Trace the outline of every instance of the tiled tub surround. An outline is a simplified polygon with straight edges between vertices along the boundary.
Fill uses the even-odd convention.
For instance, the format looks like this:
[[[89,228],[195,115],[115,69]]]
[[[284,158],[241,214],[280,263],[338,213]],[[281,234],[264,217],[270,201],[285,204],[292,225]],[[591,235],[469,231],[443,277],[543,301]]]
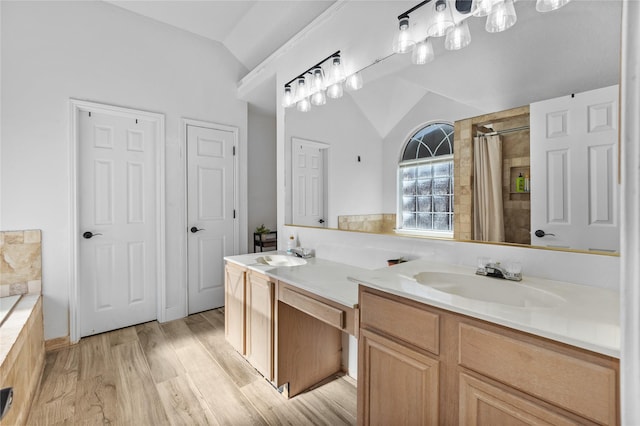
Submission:
[[[14,401],[12,407],[2,421],[3,425],[22,425],[26,422],[31,402],[34,398],[44,366],[44,338],[41,287],[42,270],[41,253],[41,230],[28,230],[24,231],[0,231],[0,296],[8,301],[12,297],[19,297],[15,304],[7,305],[7,314],[0,324],[0,386],[5,387],[12,387],[14,392]]]
[[[41,294],[42,271],[41,252],[41,230],[26,230],[24,231],[0,231],[0,297],[23,294]]]
[[[344,215],[338,216],[338,229],[374,233],[393,233],[396,226],[396,214],[367,214],[363,215]]]
[[[40,295],[23,295],[0,328],[0,383],[2,387],[12,387],[14,392],[14,399],[12,407],[2,421],[2,425],[22,425],[26,423],[31,403],[35,396],[43,369],[45,356],[42,308],[42,299]]]

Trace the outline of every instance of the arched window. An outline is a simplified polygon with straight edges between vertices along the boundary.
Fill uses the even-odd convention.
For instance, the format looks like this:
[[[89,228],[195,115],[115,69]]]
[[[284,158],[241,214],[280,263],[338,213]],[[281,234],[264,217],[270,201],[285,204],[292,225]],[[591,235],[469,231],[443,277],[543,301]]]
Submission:
[[[399,192],[399,213],[398,228],[404,231],[408,231],[445,236],[453,236],[453,137],[454,129],[452,124],[439,122],[429,124],[423,127],[410,137],[404,148],[398,170]]]

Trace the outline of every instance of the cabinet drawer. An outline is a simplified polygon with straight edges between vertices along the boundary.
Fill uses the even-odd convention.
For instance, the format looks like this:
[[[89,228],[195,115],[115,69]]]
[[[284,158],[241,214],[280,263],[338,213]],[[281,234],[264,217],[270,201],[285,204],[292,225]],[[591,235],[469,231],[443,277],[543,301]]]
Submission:
[[[616,398],[617,374],[614,369],[606,367],[532,344],[500,335],[468,324],[460,324],[459,331],[460,342],[459,357],[460,365],[497,380],[524,392],[602,424],[616,424],[617,403]]]
[[[361,316],[361,327],[366,328],[370,327],[401,339],[411,344],[437,355],[439,354],[439,315],[411,306],[365,292],[361,292],[360,298]]]
[[[340,329],[344,329],[344,318],[345,314],[343,310],[339,309],[307,296],[299,293],[287,287],[281,287],[278,296],[279,300],[301,311],[326,323]]]

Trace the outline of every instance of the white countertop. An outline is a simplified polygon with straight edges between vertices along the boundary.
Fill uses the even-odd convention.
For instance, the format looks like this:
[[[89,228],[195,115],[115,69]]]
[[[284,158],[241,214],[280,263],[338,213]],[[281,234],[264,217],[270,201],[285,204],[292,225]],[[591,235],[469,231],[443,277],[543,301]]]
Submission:
[[[317,258],[305,259],[308,263],[298,266],[276,267],[258,263],[256,259],[265,255],[286,254],[282,251],[274,251],[270,252],[256,253],[225,257],[225,260],[256,271],[285,282],[317,295],[336,302],[348,307],[355,307],[358,303],[358,284],[348,279],[349,276],[359,276],[368,271],[363,269],[340,263]]]
[[[417,274],[423,272],[446,272],[474,276],[476,272],[473,268],[444,264],[423,260],[415,260],[391,267],[372,271],[368,271],[348,276],[355,282],[430,305],[494,323],[613,357],[620,358],[620,310],[619,293],[611,290],[525,276],[521,282],[498,280],[514,286],[528,286],[560,297],[565,300],[555,307],[521,307],[487,302],[466,298],[435,290],[412,279]],[[496,280],[488,277],[477,277],[482,280]]]
[[[611,290],[526,276],[519,282],[497,280],[508,285],[531,287],[562,298],[561,303],[554,307],[522,307],[488,302],[457,296],[433,289],[410,278],[421,272],[444,272],[475,276],[474,268],[439,263],[420,259],[385,268],[370,270],[317,258],[307,259],[306,265],[285,267],[274,267],[256,262],[260,256],[285,253],[280,251],[225,257],[227,261],[249,268],[349,307],[355,307],[358,302],[358,283],[436,307],[508,327],[613,357],[620,358],[620,308],[619,293]],[[495,280],[488,277],[476,277],[482,280]]]

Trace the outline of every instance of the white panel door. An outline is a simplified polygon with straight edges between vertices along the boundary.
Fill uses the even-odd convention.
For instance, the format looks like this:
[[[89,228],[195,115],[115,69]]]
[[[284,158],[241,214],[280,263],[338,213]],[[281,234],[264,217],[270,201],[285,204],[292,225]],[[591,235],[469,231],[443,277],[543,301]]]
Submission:
[[[142,118],[94,112],[81,111],[78,123],[78,200],[80,239],[78,248],[79,270],[78,292],[81,337],[149,321],[156,319],[157,277],[157,253],[156,166],[157,137],[155,123]]]
[[[236,133],[232,131],[187,125],[188,187],[188,308],[189,314],[224,306],[224,256],[235,254],[235,195],[234,148],[236,140]]]
[[[301,140],[293,138],[292,143],[292,160],[293,164],[292,189],[293,223],[297,225],[320,227],[326,227],[325,196],[325,175],[324,154],[328,146],[314,142]]]
[[[531,128],[531,236],[533,245],[604,251],[619,251],[618,167],[618,85],[530,104]]]

